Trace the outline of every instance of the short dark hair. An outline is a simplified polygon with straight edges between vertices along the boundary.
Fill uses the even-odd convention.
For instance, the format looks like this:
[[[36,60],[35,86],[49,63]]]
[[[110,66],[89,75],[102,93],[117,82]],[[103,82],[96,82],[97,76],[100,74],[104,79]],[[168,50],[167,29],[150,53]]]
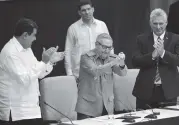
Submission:
[[[38,29],[38,26],[37,25],[33,20],[25,18],[21,18],[16,24],[16,26],[14,32],[15,37],[16,36],[20,36],[25,32],[27,32],[29,35],[33,33],[34,28],[37,29]]]
[[[89,4],[92,8],[93,6],[93,5],[91,1],[92,0],[80,0],[78,6],[78,10],[81,10],[81,7],[84,5],[88,5]]]

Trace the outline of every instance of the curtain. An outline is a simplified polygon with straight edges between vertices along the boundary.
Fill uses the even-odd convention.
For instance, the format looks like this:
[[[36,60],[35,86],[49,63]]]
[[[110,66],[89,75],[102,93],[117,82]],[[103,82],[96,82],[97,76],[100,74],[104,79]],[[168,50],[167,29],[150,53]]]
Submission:
[[[33,44],[32,48],[35,55],[41,61],[42,47],[49,48],[49,47],[59,45],[59,51],[64,51],[65,41],[67,30],[69,26],[80,18],[77,11],[77,5],[79,0],[33,0],[24,0],[26,1],[20,0],[10,0],[12,1],[0,2],[0,14],[2,18],[0,20],[0,35],[1,33],[0,42],[0,50],[7,41],[11,38],[13,34],[13,30],[17,21],[22,17],[26,17],[31,19],[35,21],[39,27],[37,36],[37,40]],[[150,4],[150,0],[92,0],[95,8],[95,12],[94,15],[96,19],[102,20],[106,23],[110,33],[114,41],[115,54],[117,54],[122,51],[126,54],[126,62],[129,68],[132,68],[131,59],[134,48],[136,37],[139,34],[149,30],[148,19],[149,21]],[[65,75],[64,62],[62,61],[55,66],[53,71],[49,76],[54,76]]]
[[[173,3],[179,0],[150,0],[150,9],[152,10],[156,8],[161,8],[164,9],[168,14],[169,8],[169,6]]]

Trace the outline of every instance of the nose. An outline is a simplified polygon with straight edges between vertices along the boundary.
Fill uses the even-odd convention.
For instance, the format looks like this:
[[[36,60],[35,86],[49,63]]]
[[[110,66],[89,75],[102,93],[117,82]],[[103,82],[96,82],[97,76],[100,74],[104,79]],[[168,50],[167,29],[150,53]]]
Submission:
[[[160,24],[157,24],[157,28],[160,29],[161,25],[160,27]]]
[[[85,12],[87,15],[89,12],[88,8]]]

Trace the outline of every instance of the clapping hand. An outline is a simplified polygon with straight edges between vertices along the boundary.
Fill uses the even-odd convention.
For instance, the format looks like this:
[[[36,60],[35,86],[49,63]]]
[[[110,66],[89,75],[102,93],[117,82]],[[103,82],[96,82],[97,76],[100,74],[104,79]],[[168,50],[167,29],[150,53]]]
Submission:
[[[163,45],[164,41],[162,40],[160,38],[155,46],[155,48],[156,48],[159,55],[160,55],[161,57],[164,52],[164,43]]]
[[[58,47],[58,46],[54,47],[50,47],[50,48],[46,50],[47,49],[43,48],[42,59],[42,60],[44,63],[48,63],[50,60],[52,56],[56,51],[57,53]]]
[[[162,39],[158,39],[158,42],[152,46],[155,48],[155,49],[152,54],[152,58],[156,59],[154,58],[158,57],[163,55],[162,54],[164,53],[164,43],[163,45],[164,41]]]
[[[55,52],[52,56],[50,60],[51,63],[55,63],[64,59],[64,57],[65,53],[63,52]]]
[[[122,52],[121,51],[111,63],[112,65],[123,66],[125,65],[125,54]]]
[[[157,49],[155,49],[152,53],[152,59],[157,59],[155,58],[159,57],[159,55]]]

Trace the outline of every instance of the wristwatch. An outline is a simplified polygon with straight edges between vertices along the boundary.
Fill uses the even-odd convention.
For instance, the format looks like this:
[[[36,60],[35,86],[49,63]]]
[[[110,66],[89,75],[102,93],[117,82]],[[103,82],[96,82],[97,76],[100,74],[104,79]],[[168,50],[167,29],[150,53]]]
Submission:
[[[120,68],[123,69],[125,68],[125,65],[121,66],[119,65]]]

